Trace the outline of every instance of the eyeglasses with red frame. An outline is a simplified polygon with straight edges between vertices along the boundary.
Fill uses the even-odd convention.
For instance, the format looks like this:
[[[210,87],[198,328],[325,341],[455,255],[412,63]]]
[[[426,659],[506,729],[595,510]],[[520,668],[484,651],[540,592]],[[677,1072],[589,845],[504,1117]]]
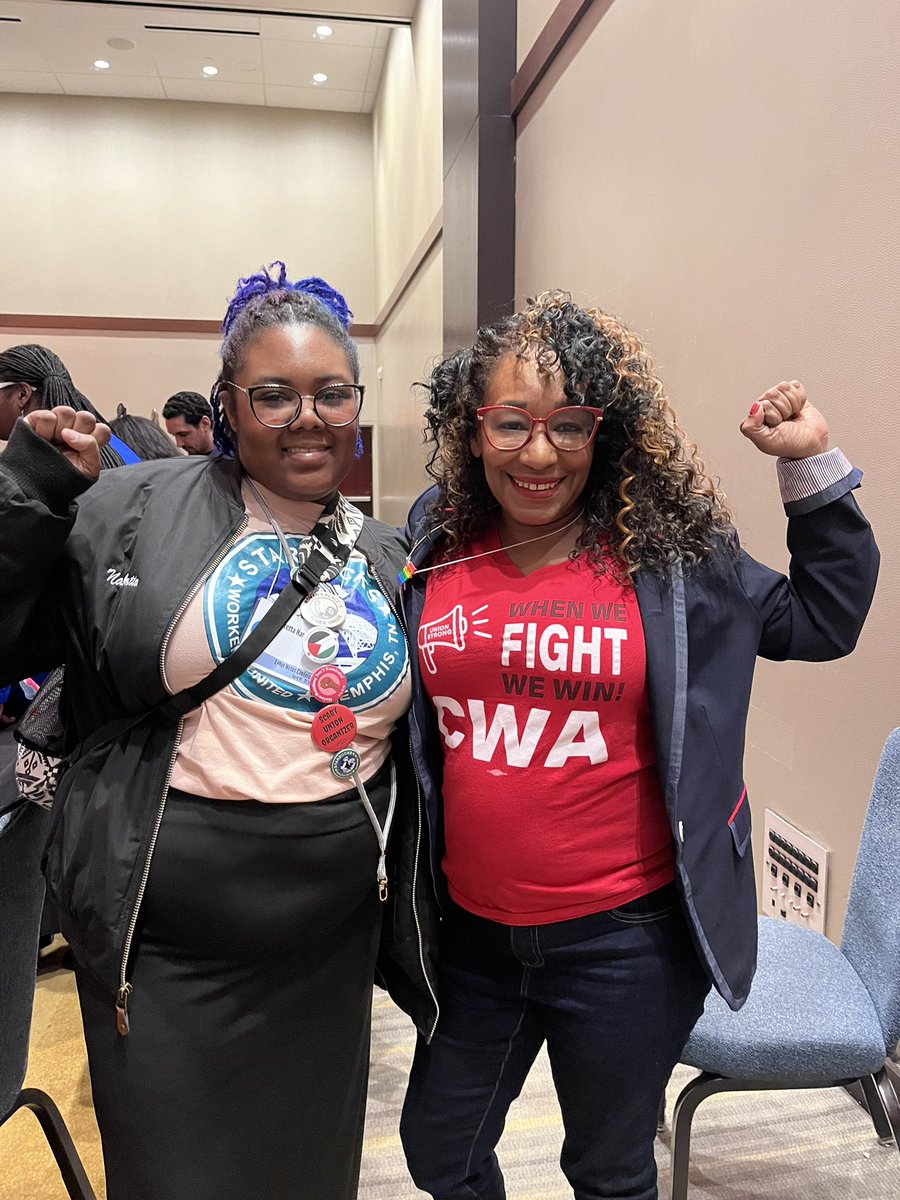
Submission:
[[[510,405],[491,405],[477,408],[476,414],[489,444],[497,450],[519,451],[532,439],[538,426],[543,426],[547,439],[555,449],[566,453],[585,449],[593,440],[604,414],[604,409],[588,406],[574,405],[557,408],[546,417],[534,417],[526,409]]]

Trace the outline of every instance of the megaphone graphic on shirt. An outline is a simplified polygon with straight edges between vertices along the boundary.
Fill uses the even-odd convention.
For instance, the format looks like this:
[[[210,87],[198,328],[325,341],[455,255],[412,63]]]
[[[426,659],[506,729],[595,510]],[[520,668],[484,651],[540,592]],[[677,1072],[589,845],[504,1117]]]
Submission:
[[[465,635],[469,624],[463,614],[462,605],[457,604],[443,616],[421,625],[418,634],[417,643],[429,673],[436,674],[437,670],[434,660],[434,650],[438,647],[447,647],[460,651],[465,650]]]

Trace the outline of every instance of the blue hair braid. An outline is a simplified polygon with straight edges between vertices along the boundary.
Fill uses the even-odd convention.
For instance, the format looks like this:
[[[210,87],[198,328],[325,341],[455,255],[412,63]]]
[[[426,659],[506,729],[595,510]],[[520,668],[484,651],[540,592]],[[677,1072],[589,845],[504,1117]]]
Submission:
[[[349,329],[350,323],[353,315],[343,295],[321,278],[314,276],[304,278],[293,283],[288,280],[286,266],[282,261],[276,260],[255,274],[239,279],[235,292],[227,307],[223,323],[223,331],[227,335],[237,317],[253,299],[275,291],[285,290],[308,294],[319,300],[339,321],[345,330]]]
[[[236,451],[235,439],[220,399],[220,390],[224,381],[235,371],[249,341],[261,330],[285,325],[310,323],[320,328],[344,351],[356,382],[359,378],[358,350],[347,332],[353,315],[343,296],[320,277],[312,276],[293,282],[289,281],[285,264],[278,259],[256,273],[239,279],[234,294],[228,304],[223,322],[224,337],[220,350],[224,367],[213,387],[210,399],[213,412],[213,437],[219,452],[233,456]]]

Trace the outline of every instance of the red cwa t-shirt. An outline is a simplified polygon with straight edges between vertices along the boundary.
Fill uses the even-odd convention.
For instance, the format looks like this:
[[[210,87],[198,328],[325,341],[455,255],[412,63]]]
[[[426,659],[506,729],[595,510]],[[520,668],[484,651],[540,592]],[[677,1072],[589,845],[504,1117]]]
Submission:
[[[658,780],[645,679],[645,647],[639,609],[633,588],[593,569],[585,555],[523,575],[502,550],[473,561],[443,565],[429,575],[418,647],[421,675],[438,720],[444,751],[443,795],[446,848],[443,866],[452,899],[469,912],[509,925],[543,924],[617,907],[668,883],[674,876],[672,843]],[[499,547],[495,533],[467,550],[472,555]]]

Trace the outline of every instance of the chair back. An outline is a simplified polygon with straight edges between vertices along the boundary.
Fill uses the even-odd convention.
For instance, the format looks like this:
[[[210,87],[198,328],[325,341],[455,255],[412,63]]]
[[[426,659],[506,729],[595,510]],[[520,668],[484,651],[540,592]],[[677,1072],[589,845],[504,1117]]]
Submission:
[[[25,1076],[38,955],[38,943],[44,894],[44,881],[39,866],[48,828],[49,814],[36,805],[27,802],[12,813],[0,832],[0,1124],[8,1117],[17,1099]]]
[[[886,1054],[893,1052],[900,1038],[900,729],[895,729],[887,738],[878,766],[863,828],[852,881],[840,948],[864,983],[874,1004],[884,1033]]]

